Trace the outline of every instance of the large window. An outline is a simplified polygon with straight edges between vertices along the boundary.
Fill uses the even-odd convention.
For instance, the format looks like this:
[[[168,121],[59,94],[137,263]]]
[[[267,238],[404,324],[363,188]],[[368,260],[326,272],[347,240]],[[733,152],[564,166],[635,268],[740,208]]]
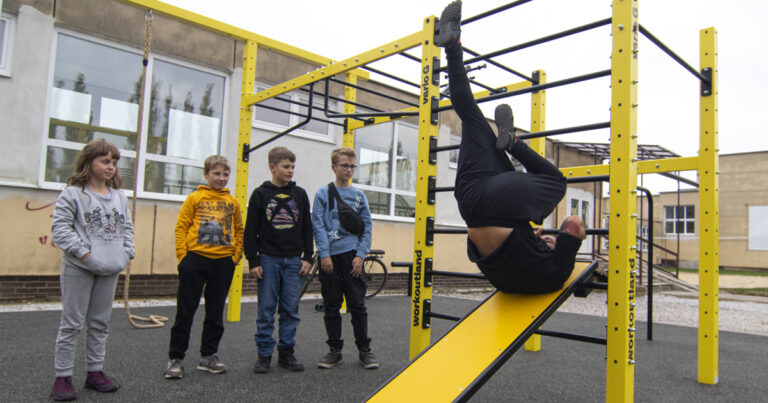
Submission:
[[[309,93],[301,91],[294,91],[263,101],[253,107],[253,127],[275,132],[280,132],[303,121],[306,116]],[[329,142],[333,141],[332,125],[326,122],[328,120],[335,121],[339,119],[327,119],[323,112],[324,99],[315,92],[313,102],[312,119],[305,125],[290,134],[292,135]],[[257,85],[256,92],[268,89],[268,85]],[[334,111],[335,102],[329,102],[329,110]]]
[[[686,205],[684,206],[664,206],[665,217],[664,218],[664,226],[666,234],[695,234],[695,224],[694,205]]]
[[[141,55],[137,52],[62,33],[57,38],[55,66],[50,102],[50,117],[46,148],[44,182],[52,184],[64,182],[73,171],[76,155],[85,143],[97,139],[105,139],[120,148],[122,156],[118,167],[123,179],[123,189],[133,189],[134,173],[138,175],[140,195],[165,198],[163,195],[186,195],[205,182],[202,173],[202,163],[206,156],[219,153],[224,99],[225,78],[221,75],[155,57],[149,59],[144,104],[145,127],[138,128],[138,118],[142,68]],[[142,149],[138,173],[133,172],[138,138],[141,139]]]
[[[353,179],[357,186],[365,192],[372,214],[393,217],[414,217],[416,197],[416,161],[418,146],[418,131],[416,127],[402,122],[390,122],[356,130],[355,147],[358,168]]]
[[[14,25],[14,20],[10,16],[2,15],[0,18],[0,75],[7,76],[11,76],[11,62],[13,50],[13,40],[15,28]],[[3,3],[0,0],[0,5]]]

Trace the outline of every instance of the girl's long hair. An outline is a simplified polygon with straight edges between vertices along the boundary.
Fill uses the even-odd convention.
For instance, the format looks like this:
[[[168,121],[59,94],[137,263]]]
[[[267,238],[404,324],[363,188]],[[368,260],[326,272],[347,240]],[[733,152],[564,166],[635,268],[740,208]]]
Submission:
[[[78,156],[76,163],[76,168],[74,172],[67,181],[67,186],[78,186],[84,188],[88,182],[92,174],[91,167],[93,160],[104,155],[110,155],[116,160],[120,160],[120,154],[118,149],[112,144],[102,139],[89,142],[81,151]],[[122,180],[117,168],[113,177],[107,181],[106,185],[114,189],[120,189]]]

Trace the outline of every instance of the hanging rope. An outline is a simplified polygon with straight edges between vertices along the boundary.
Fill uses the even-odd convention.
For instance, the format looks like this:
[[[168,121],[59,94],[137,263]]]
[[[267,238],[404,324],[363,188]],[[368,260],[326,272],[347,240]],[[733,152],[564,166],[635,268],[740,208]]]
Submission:
[[[141,141],[141,130],[143,126],[144,96],[144,91],[146,83],[146,74],[148,62],[148,58],[151,46],[152,32],[152,22],[153,18],[152,11],[150,8],[145,17],[145,30],[143,60],[142,59],[143,67],[140,86],[138,104],[138,121],[137,130],[136,153],[134,164],[134,169],[133,196],[131,210],[131,215],[132,221],[135,226],[138,180],[137,174],[139,167],[140,153],[142,148]],[[129,301],[130,275],[131,263],[125,268],[124,279],[123,300],[126,314],[131,325],[137,328],[154,328],[163,327],[168,318],[163,316],[155,315],[150,315],[147,317],[131,314],[130,310]],[[150,322],[145,324],[137,323],[137,321]]]

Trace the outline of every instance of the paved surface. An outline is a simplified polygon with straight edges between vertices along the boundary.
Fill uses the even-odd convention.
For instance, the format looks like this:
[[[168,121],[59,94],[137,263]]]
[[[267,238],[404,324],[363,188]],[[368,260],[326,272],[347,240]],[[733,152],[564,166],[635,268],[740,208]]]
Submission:
[[[362,400],[407,363],[409,302],[404,296],[375,297],[369,301],[370,334],[374,339],[372,346],[381,363],[380,370],[365,370],[357,362],[348,317],[344,321],[344,333],[348,343],[343,365],[330,370],[317,369],[315,363],[326,351],[322,314],[314,312],[315,300],[302,300],[300,314],[303,320],[297,336],[297,356],[308,368],[302,373],[292,373],[279,368],[264,376],[251,373],[256,354],[253,338],[256,304],[244,304],[241,323],[227,323],[219,355],[231,368],[226,375],[212,375],[195,370],[202,318],[199,313],[195,323],[185,378],[176,382],[162,379],[170,327],[147,330],[134,329],[128,323],[121,308],[114,311],[105,369],[124,386],[117,392],[105,395],[83,390],[84,372],[82,339],[74,379],[80,401],[160,402],[183,401],[356,402]],[[714,386],[697,384],[696,328],[655,324],[654,342],[645,341],[645,323],[638,323],[638,336],[635,393],[635,401],[664,402],[696,401],[707,402],[764,401],[767,392],[768,337],[728,332],[720,332],[720,383]],[[542,352],[518,351],[472,400],[481,402],[504,401],[591,402],[605,400],[605,346],[544,337]],[[59,321],[59,311],[0,313],[0,349],[2,356],[0,371],[0,402],[33,402],[46,400],[53,380],[53,344]],[[543,328],[595,336],[604,335],[605,319],[598,316],[556,312]],[[437,296],[432,307],[438,312],[462,315],[477,305],[477,301]],[[135,313],[174,316],[174,307],[132,308]],[[433,328],[433,339],[445,332],[453,323],[435,320]]]

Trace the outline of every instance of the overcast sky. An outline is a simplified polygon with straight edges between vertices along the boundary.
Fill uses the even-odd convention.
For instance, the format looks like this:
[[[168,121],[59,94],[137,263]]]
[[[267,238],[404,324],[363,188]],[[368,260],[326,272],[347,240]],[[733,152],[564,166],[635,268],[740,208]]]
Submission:
[[[639,19],[641,24],[695,68],[699,67],[699,29],[715,26],[719,35],[719,132],[721,154],[768,150],[768,134],[762,123],[768,107],[767,85],[763,79],[768,51],[762,27],[768,17],[768,1],[760,0],[647,0],[640,1]],[[166,0],[166,2],[336,60],[348,58],[421,30],[423,17],[439,15],[447,1],[425,0],[390,0],[386,1],[344,0],[308,1]],[[698,80],[641,35],[639,61],[639,140],[641,144],[657,144],[683,156],[695,156],[698,148]],[[535,0],[526,4],[463,26],[462,42],[465,46],[481,53],[487,53],[611,16],[611,2],[607,0]],[[525,74],[537,69],[546,70],[549,82],[610,68],[610,28],[604,27],[494,59]],[[610,102],[609,77],[547,91],[547,129],[608,121]],[[403,58],[391,58],[372,65],[413,82],[419,80],[418,65]],[[489,66],[472,73],[477,81],[494,86],[518,82],[519,78]],[[504,99],[515,109],[517,127],[529,129],[530,96],[520,96]],[[465,0],[463,19],[506,4],[506,0]],[[583,142],[608,142],[609,134],[607,130],[558,136],[559,140]],[[482,107],[490,117],[496,103],[486,103]],[[419,56],[419,49],[410,52]]]

